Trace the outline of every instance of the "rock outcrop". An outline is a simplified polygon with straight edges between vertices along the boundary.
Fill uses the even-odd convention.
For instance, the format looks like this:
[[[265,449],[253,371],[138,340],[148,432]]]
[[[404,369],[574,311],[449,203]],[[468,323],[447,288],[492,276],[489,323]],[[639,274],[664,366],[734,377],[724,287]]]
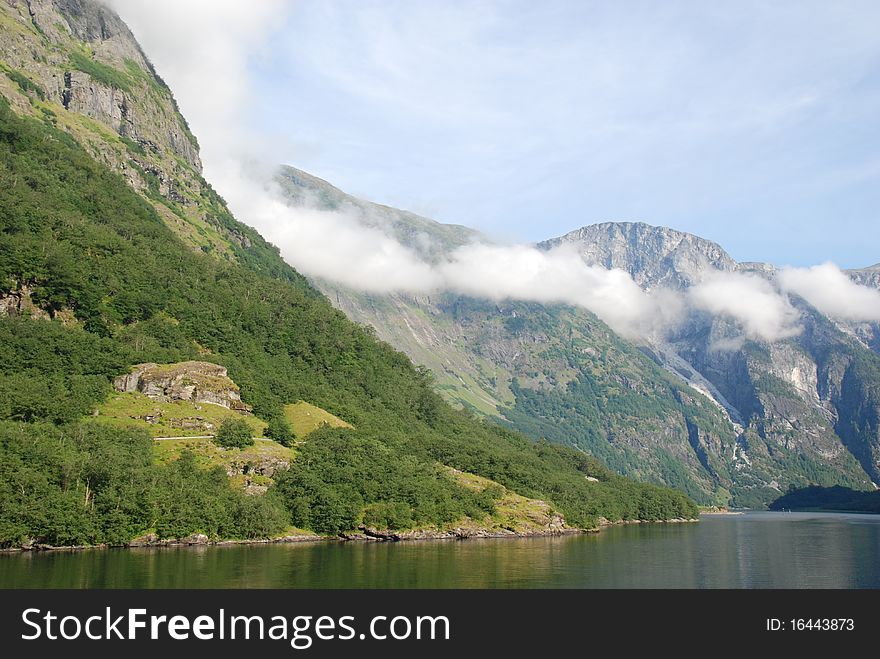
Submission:
[[[636,283],[645,288],[663,287],[680,288],[696,283],[710,270],[735,271],[739,265],[718,244],[691,234],[662,227],[656,227],[643,223],[619,222],[609,222],[583,227],[557,238],[538,243],[539,248],[550,249],[562,245],[575,245],[586,263],[625,270],[630,273]]]
[[[122,392],[139,392],[155,400],[170,402],[178,400],[212,404],[245,413],[250,412],[251,408],[241,401],[239,389],[228,376],[226,368],[213,363],[197,361],[190,361],[173,364],[162,365],[151,363],[140,364],[134,367],[131,373],[115,378],[113,383],[116,390]]]

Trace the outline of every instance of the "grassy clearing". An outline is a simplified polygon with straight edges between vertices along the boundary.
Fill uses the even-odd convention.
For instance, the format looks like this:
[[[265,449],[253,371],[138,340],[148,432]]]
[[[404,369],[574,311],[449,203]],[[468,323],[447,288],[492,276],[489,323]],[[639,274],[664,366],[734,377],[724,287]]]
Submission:
[[[521,533],[546,530],[554,515],[558,514],[547,502],[522,496],[489,479],[473,474],[446,467],[447,475],[465,488],[481,492],[491,487],[500,492],[495,504],[496,508],[495,513],[482,520],[464,520],[451,525],[461,527],[470,526],[493,529],[506,529]]]
[[[353,429],[352,425],[339,418],[323,409],[303,401],[285,406],[284,411],[285,418],[290,424],[297,438],[303,438],[325,424],[334,428],[346,428]]]
[[[113,393],[107,401],[98,407],[95,419],[100,422],[119,427],[134,425],[145,429],[154,437],[189,437],[203,435],[213,435],[222,422],[228,417],[241,418],[251,426],[255,437],[262,437],[267,424],[256,417],[244,415],[217,405],[202,403],[198,404],[187,401],[161,402],[150,398],[139,392]]]
[[[217,466],[227,467],[232,461],[245,464],[249,462],[256,463],[273,458],[290,462],[295,454],[293,449],[281,445],[269,439],[255,438],[255,445],[241,449],[219,447],[211,439],[185,438],[187,439],[159,440],[153,442],[153,454],[158,463],[165,464],[178,458],[182,451],[189,450],[195,454],[197,463],[202,467],[209,468]]]

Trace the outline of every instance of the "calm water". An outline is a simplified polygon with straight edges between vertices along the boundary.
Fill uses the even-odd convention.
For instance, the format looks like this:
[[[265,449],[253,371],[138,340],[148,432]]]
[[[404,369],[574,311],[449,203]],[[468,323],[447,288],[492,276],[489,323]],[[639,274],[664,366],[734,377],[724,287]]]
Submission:
[[[612,528],[602,533],[554,538],[384,543],[333,543],[32,553],[0,555],[0,587],[113,588],[287,587],[292,588],[661,588],[880,588],[880,516],[809,513],[750,513],[736,516],[705,516],[699,524],[639,525]]]

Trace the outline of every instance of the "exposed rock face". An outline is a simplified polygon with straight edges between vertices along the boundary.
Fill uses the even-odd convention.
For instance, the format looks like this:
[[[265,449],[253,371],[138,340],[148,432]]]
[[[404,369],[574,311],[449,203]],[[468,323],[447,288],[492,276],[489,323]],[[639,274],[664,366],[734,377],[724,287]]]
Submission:
[[[50,314],[36,306],[32,300],[32,292],[29,286],[20,286],[20,287],[5,294],[0,296],[0,315],[13,316],[28,316],[34,318],[49,318]]]
[[[238,388],[228,376],[226,367],[207,362],[189,361],[176,364],[164,365],[149,363],[137,365],[129,374],[117,377],[113,384],[118,392],[140,392],[153,399],[169,402],[179,400],[213,404],[241,412],[250,412],[250,407],[241,401]]]
[[[873,335],[870,327],[854,328],[828,319],[803,301],[795,301],[805,330],[800,336],[776,342],[746,341],[738,348],[717,348],[740,331],[726,319],[694,314],[667,343],[654,348],[667,368],[685,378],[680,360],[710,383],[739,428],[733,479],[739,485],[739,504],[757,504],[784,491],[788,484],[815,483],[866,487],[878,479],[876,424],[870,424],[864,405],[871,400],[866,390],[873,387],[866,365],[857,370],[855,364],[880,363],[865,349]],[[589,226],[541,245],[545,247],[568,243],[576,247],[587,264],[624,268],[645,289],[660,286],[681,290],[699,282],[705,273],[719,270],[746,272],[772,279],[776,269],[769,264],[736,262],[714,243],[669,229],[641,224],[612,224]],[[875,285],[880,281],[880,269],[869,268],[850,273],[860,283]],[[843,401],[844,382],[849,385],[847,403]],[[854,398],[861,402],[853,408]]]
[[[557,238],[539,243],[539,248],[548,249],[562,245],[575,245],[585,262],[607,268],[618,268],[628,271],[637,283],[644,288],[664,287],[681,288],[698,282],[709,268],[731,272],[739,266],[718,244],[690,234],[666,228],[658,228],[643,223],[609,222],[584,227]]]
[[[865,345],[875,352],[880,353],[880,322],[857,322],[852,321],[840,324],[843,330],[852,334]],[[874,288],[880,289],[880,263],[866,268],[848,270],[847,274],[857,283]]]
[[[170,92],[158,77],[128,28],[109,8],[91,0],[10,0],[4,11],[22,27],[7,36],[0,47],[0,57],[11,66],[22,71],[45,92],[46,100],[88,117],[137,142],[149,143],[183,159],[197,171],[201,171],[197,145],[179,114]],[[119,73],[118,79],[125,89],[76,69],[71,56],[73,51]],[[83,53],[76,42],[83,42],[92,50],[91,54]]]

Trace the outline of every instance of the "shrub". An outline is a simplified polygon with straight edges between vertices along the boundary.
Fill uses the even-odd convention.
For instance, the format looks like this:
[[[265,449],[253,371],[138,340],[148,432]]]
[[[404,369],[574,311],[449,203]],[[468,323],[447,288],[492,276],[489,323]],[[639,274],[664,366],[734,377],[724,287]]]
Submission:
[[[295,438],[295,434],[289,422],[283,417],[273,417],[269,422],[265,432],[266,436],[285,446],[290,446],[293,442]]]
[[[245,448],[254,444],[254,440],[252,436],[253,432],[249,424],[242,419],[228,418],[221,425],[214,439],[215,443],[221,446],[229,448]]]

